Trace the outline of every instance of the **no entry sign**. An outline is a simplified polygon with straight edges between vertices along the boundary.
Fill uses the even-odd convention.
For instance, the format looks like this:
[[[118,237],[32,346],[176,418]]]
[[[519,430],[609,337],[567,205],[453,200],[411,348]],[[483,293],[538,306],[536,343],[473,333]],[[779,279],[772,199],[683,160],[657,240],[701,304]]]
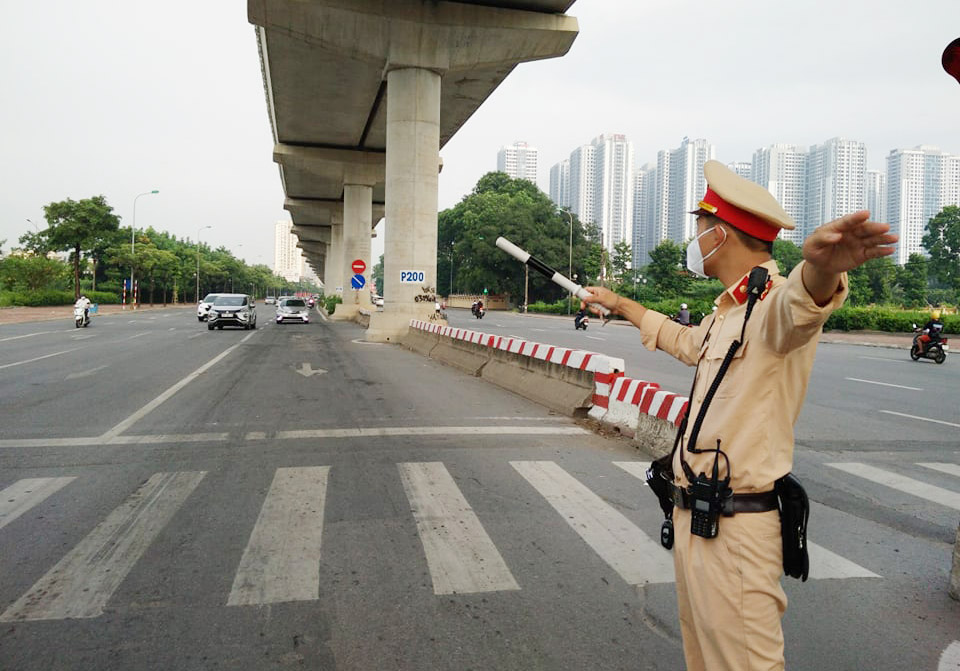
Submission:
[[[366,268],[365,262],[361,259],[357,259],[352,262],[351,267],[355,274],[360,274],[364,272]]]

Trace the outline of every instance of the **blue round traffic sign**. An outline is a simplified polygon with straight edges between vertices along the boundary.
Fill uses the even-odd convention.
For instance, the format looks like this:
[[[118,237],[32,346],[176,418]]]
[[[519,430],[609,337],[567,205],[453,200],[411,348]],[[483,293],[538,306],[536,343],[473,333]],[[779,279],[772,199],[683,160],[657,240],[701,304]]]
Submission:
[[[351,284],[352,288],[357,290],[362,289],[365,285],[365,277],[360,274],[354,274],[351,279]]]

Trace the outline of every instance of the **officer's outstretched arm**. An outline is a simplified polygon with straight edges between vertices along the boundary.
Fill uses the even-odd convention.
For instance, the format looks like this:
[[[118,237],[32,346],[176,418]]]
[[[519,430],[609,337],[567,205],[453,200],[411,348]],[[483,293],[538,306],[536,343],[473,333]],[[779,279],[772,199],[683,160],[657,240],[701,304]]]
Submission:
[[[825,305],[836,293],[841,274],[858,267],[869,259],[894,254],[893,244],[900,238],[896,235],[888,233],[891,227],[887,224],[869,221],[869,212],[864,210],[847,215],[816,229],[803,243],[803,257],[807,262],[803,268],[803,283],[809,294],[818,305]]]

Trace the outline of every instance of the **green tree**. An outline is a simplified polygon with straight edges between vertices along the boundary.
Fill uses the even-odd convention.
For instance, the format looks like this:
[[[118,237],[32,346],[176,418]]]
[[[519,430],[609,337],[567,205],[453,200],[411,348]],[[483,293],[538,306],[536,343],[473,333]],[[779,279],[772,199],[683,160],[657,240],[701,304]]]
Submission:
[[[383,295],[384,263],[384,256],[382,254],[377,262],[374,266],[371,272],[371,279],[374,285],[376,294],[381,296]],[[438,264],[438,273],[439,271],[439,262]]]
[[[802,249],[797,245],[790,241],[777,238],[773,244],[773,257],[777,262],[781,275],[788,275],[793,269],[802,259]]]
[[[103,195],[76,201],[69,199],[44,206],[45,217],[49,228],[42,232],[47,239],[50,249],[60,251],[70,251],[74,268],[74,286],[75,298],[80,296],[80,264],[83,253],[95,248],[101,238],[108,237],[111,232],[118,230],[119,218],[113,214],[113,208],[107,204]]]
[[[917,307],[924,306],[927,301],[928,279],[928,262],[926,257],[919,253],[914,253],[909,256],[907,263],[896,271],[896,282],[902,290],[905,304],[909,307]]]
[[[690,278],[685,269],[685,260],[686,250],[684,246],[670,240],[665,240],[650,252],[651,262],[646,268],[646,274],[653,282],[657,291],[666,296],[671,296],[683,295],[687,290],[690,282]]]
[[[453,293],[482,293],[485,288],[495,294],[507,293],[516,298],[524,296],[524,266],[494,246],[496,238],[502,236],[566,274],[570,252],[571,220],[533,183],[494,172],[481,176],[474,189],[455,206],[440,212],[438,217],[437,280],[441,292],[449,291],[451,276]],[[564,291],[537,273],[530,273],[530,300],[554,301],[564,295]],[[573,218],[573,272],[583,277],[583,264],[588,249],[580,222]]]
[[[624,283],[627,273],[632,261],[632,250],[630,245],[625,242],[619,242],[614,247],[611,263],[611,268],[614,279],[619,283]]]
[[[51,259],[44,256],[27,255],[23,256],[6,256],[0,263],[0,286],[6,289],[14,291],[33,291],[47,289],[65,290],[68,285],[70,270],[68,265],[57,259]]]
[[[956,291],[960,291],[960,206],[948,206],[929,220],[922,241],[922,245],[928,252],[930,256],[930,270],[939,280]]]
[[[850,285],[850,302],[855,305],[876,304],[890,303],[896,272],[896,266],[888,256],[868,260],[862,265],[848,273]]]

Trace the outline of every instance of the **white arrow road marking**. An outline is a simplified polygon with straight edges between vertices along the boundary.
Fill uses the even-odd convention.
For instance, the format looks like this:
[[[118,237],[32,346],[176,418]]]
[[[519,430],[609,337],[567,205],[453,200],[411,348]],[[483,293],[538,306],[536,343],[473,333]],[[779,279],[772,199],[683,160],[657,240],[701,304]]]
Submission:
[[[945,649],[940,658],[938,667],[938,671],[955,671],[960,670],[960,641],[954,641]]]
[[[75,373],[70,374],[65,377],[65,380],[70,380],[77,379],[89,376],[94,374],[99,371],[108,367],[110,365],[103,365],[87,371]]]
[[[295,369],[296,372],[305,377],[310,377],[316,374],[326,374],[328,371],[324,369],[312,369],[312,366],[308,363],[304,362],[299,369]]]

